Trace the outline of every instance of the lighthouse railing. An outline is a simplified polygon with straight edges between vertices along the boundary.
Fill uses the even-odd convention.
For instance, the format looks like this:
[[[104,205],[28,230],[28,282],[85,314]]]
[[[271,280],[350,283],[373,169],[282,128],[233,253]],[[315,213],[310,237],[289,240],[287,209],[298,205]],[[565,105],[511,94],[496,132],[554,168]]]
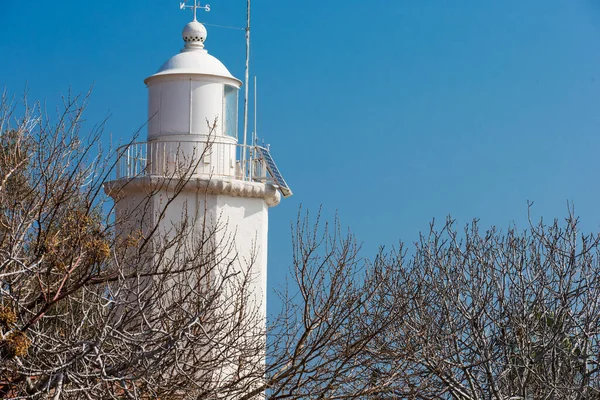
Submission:
[[[273,179],[267,174],[267,166],[264,160],[257,151],[253,151],[255,146],[245,146],[234,142],[204,141],[183,141],[158,141],[136,142],[125,145],[117,149],[118,158],[116,168],[116,179],[128,179],[146,176],[179,177],[185,176],[200,177],[229,178],[238,180],[262,182],[269,182]],[[242,155],[244,150],[253,156],[242,162]]]

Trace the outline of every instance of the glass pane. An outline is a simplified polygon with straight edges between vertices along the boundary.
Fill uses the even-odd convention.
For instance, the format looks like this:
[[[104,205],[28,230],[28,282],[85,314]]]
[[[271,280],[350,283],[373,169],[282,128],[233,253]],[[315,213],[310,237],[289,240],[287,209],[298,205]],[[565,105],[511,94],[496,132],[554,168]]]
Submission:
[[[237,88],[230,86],[225,85],[224,92],[224,133],[225,135],[237,138],[238,115],[238,106],[237,102],[238,98],[238,92]]]

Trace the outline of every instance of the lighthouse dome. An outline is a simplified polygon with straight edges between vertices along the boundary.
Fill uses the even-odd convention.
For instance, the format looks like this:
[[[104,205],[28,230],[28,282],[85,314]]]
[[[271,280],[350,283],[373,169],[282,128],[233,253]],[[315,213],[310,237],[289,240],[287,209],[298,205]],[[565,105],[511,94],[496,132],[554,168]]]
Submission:
[[[232,75],[222,62],[204,50],[190,51],[182,52],[170,58],[158,71],[158,72],[146,80],[147,84],[149,79],[156,77],[170,75],[200,75],[217,77],[232,81],[231,83],[239,87],[242,83]]]
[[[161,67],[156,73],[145,80],[146,85],[156,78],[174,75],[192,75],[218,78],[234,86],[239,88],[242,83],[232,75],[222,62],[207,52],[204,48],[204,42],[207,36],[206,28],[200,23],[196,21],[192,21],[185,26],[182,33],[182,37],[185,43],[185,46],[180,53],[172,57],[165,63]]]

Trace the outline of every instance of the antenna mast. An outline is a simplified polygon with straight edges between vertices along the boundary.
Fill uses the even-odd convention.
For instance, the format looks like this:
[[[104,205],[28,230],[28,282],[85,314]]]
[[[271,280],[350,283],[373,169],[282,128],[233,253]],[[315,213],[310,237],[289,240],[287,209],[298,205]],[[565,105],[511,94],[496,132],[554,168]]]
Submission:
[[[249,74],[250,52],[250,41],[251,7],[251,0],[247,0],[247,15],[246,38],[246,52],[245,75],[245,83],[244,81],[245,88],[244,111],[244,118],[243,145],[242,156],[243,176],[246,177],[246,169],[247,147],[246,149],[247,142],[248,120],[248,111],[249,89]]]
[[[254,129],[253,134],[252,145],[255,146],[257,145],[257,78],[255,74],[254,79]]]
[[[254,123],[254,128],[252,134],[252,145],[250,153],[250,165],[249,170],[250,180],[254,175],[254,161],[256,157],[257,135],[257,79],[254,75],[254,100],[253,104],[254,110],[254,117],[253,121]]]

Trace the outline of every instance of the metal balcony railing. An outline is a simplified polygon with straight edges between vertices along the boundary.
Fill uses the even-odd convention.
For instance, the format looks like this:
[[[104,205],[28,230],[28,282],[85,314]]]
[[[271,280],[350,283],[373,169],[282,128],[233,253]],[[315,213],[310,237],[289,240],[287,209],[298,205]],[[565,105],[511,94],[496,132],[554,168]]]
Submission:
[[[143,176],[155,176],[172,177],[187,176],[226,177],[239,180],[265,182],[271,182],[272,178],[267,173],[267,166],[257,146],[245,146],[235,143],[211,141],[151,141],[147,142],[135,142],[118,148],[117,179],[128,179]],[[246,161],[242,164],[242,153],[245,149],[246,153]]]

